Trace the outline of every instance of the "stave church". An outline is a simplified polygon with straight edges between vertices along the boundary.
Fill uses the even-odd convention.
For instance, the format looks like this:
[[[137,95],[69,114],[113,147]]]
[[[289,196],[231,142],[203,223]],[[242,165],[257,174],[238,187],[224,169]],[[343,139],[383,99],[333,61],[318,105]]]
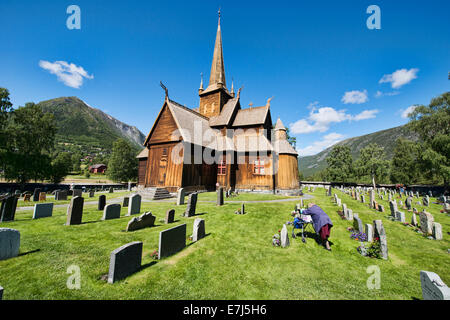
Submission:
[[[139,161],[138,189],[164,188],[169,192],[175,192],[181,187],[187,191],[206,190],[214,190],[219,186],[241,192],[259,192],[293,194],[299,193],[298,154],[287,140],[286,129],[279,118],[273,126],[270,108],[271,98],[268,99],[265,106],[242,108],[240,102],[241,88],[235,94],[233,82],[229,91],[226,84],[220,17],[220,11],[209,82],[205,89],[202,81],[198,90],[199,104],[197,108],[190,108],[171,100],[167,89],[161,84],[166,93],[163,105],[144,143],[144,148],[137,157]]]

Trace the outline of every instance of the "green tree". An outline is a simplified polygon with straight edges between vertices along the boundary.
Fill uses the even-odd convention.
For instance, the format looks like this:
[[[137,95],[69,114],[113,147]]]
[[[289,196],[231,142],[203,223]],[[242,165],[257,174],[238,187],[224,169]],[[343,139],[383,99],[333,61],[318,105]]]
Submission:
[[[44,113],[41,108],[33,103],[27,103],[24,107],[20,107],[12,112],[8,120],[5,130],[8,137],[6,145],[5,176],[6,180],[14,180],[20,183],[24,183],[32,179],[36,180],[43,180],[51,176],[51,153],[54,146],[54,140],[56,132],[56,125],[53,115],[48,113]]]
[[[7,139],[6,128],[7,122],[12,110],[12,104],[9,97],[9,91],[5,88],[0,88],[0,165],[2,169],[4,165],[4,161],[6,153],[6,145]]]
[[[352,180],[354,175],[353,160],[350,150],[349,146],[340,145],[336,145],[331,151],[326,159],[328,166],[326,170],[327,181],[344,182],[348,182]]]
[[[68,175],[68,174],[72,168],[72,160],[70,154],[66,152],[62,152],[57,155],[51,163],[51,174],[50,178],[53,183],[60,183],[63,179],[64,177]]]
[[[286,128],[286,136],[287,140],[291,145],[294,149],[296,146],[296,137],[290,135],[290,133],[289,128]]]
[[[422,142],[420,143],[421,153],[419,160],[421,168],[428,179],[443,183],[448,186],[450,179],[450,92],[446,92],[438,97],[432,99],[428,106],[418,105],[410,115],[411,121],[407,124],[410,129],[418,134]]]
[[[355,162],[355,172],[357,176],[360,180],[360,182],[368,182],[370,181],[373,185],[374,189],[376,189],[376,181],[381,182],[388,182],[389,166],[389,162],[386,158],[384,151],[384,148],[375,143],[372,143],[360,150],[360,154],[359,158]]]
[[[71,160],[72,164],[71,168],[74,172],[78,173],[81,171],[81,167],[80,163],[82,156],[80,152],[76,152],[71,156]]]
[[[410,184],[419,182],[421,178],[421,172],[419,163],[420,155],[420,147],[417,143],[403,138],[399,138],[396,142],[394,150],[394,154],[391,162],[390,175],[390,180],[394,183]]]
[[[131,181],[137,179],[138,169],[138,161],[136,157],[136,153],[130,145],[123,139],[119,139],[114,142],[113,147],[112,154],[109,161],[107,173],[110,178],[114,181],[119,182],[126,182]]]

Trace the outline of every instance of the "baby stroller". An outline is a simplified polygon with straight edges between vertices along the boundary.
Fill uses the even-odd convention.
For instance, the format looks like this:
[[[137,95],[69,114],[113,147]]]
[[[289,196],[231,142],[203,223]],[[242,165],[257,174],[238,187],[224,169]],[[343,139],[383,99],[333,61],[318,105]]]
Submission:
[[[310,225],[312,225],[312,221],[311,216],[301,214],[301,211],[297,210],[298,213],[296,215],[294,219],[292,233],[292,238],[296,238],[295,229],[301,229],[302,241],[304,243],[306,243],[306,240],[304,236],[304,232],[306,228]]]

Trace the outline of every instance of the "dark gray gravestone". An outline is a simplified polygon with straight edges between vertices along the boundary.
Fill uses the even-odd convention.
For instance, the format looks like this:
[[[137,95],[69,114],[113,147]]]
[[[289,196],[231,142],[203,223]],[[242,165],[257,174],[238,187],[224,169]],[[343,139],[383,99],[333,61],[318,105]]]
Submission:
[[[92,188],[89,192],[89,197],[91,198],[95,196],[95,192]]]
[[[18,230],[6,228],[0,228],[0,260],[5,260],[14,257],[18,256],[19,252],[20,244],[20,233]]]
[[[4,291],[3,287],[0,286],[0,300],[2,300],[3,296],[3,291]]]
[[[125,278],[130,275],[138,271],[141,267],[142,257],[143,243],[138,241],[132,242],[118,248],[111,252],[110,258],[110,262],[108,278],[108,283],[112,284],[115,282]]]
[[[386,260],[388,259],[388,254],[387,239],[385,230],[382,223],[382,220],[375,220],[373,221],[374,231],[374,238],[379,238],[382,258]]]
[[[0,222],[11,221],[13,221],[15,217],[15,214],[17,206],[18,199],[15,195],[11,195],[2,200],[2,203],[0,209]]]
[[[183,224],[160,232],[159,243],[158,258],[160,259],[174,254],[178,252],[183,249],[186,245],[186,224]]]
[[[217,191],[217,206],[222,206],[224,203],[224,194],[223,187],[219,187]]]
[[[82,190],[80,189],[74,189],[73,192],[73,197],[78,197],[76,196],[81,197],[82,197]]]
[[[104,209],[102,220],[104,220],[115,219],[120,218],[121,209],[121,205],[119,204],[109,204],[105,206]]]
[[[40,204],[35,204],[34,209],[33,215],[32,219],[44,218],[45,217],[50,217],[52,216],[53,208],[53,203],[42,203]]]
[[[188,200],[187,207],[184,216],[186,217],[190,217],[194,215],[195,215],[196,210],[196,206],[198,195],[197,193],[193,193],[189,195]]]
[[[55,193],[55,200],[67,200],[68,193],[67,190],[62,190]]]
[[[170,209],[166,211],[165,223],[167,224],[175,222],[174,221],[175,211],[174,209]]]
[[[156,217],[152,215],[152,213],[151,212],[147,212],[138,217],[135,217],[130,220],[127,226],[126,232],[127,231],[133,231],[145,228],[154,226],[154,224]]]
[[[128,207],[129,203],[129,197],[124,197],[122,206],[124,207]]]
[[[245,214],[245,207],[244,203],[242,203],[241,208],[241,214]]]
[[[113,187],[110,187],[109,189],[109,193],[113,193],[114,191]]]
[[[33,195],[33,201],[35,202],[39,201],[39,195],[41,191],[41,189],[39,188],[35,188]]]
[[[141,197],[139,194],[135,194],[130,197],[130,199],[128,209],[128,216],[133,214],[137,214],[140,213],[141,205]]]
[[[67,220],[66,225],[76,225],[81,224],[83,211],[84,199],[83,197],[78,197],[78,196],[72,198],[70,203],[68,207],[67,216]]]
[[[100,195],[98,201],[98,210],[104,210],[104,208],[106,204],[106,196],[104,195]]]
[[[202,219],[198,218],[194,220],[193,228],[192,241],[195,242],[205,237],[205,221]]]

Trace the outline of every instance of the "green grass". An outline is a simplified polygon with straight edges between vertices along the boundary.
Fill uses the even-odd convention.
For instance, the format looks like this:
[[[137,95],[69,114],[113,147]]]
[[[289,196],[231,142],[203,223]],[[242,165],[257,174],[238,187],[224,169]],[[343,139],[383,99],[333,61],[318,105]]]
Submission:
[[[66,208],[56,208],[53,217],[31,220],[32,211],[21,211],[16,213],[16,221],[0,225],[21,231],[21,256],[0,262],[0,285],[5,288],[4,299],[252,299],[409,299],[422,297],[419,274],[421,269],[436,272],[446,283],[450,285],[448,238],[449,216],[439,213],[440,207],[433,205],[428,209],[443,226],[444,240],[440,241],[428,240],[398,222],[390,221],[387,217],[389,213],[377,213],[366,206],[337,191],[342,200],[368,224],[375,219],[382,219],[388,238],[389,261],[361,257],[356,250],[360,243],[350,239],[350,234],[346,229],[352,223],[341,219],[336,212],[341,209],[331,202],[332,197],[326,197],[324,189],[317,188],[313,194],[315,200],[330,216],[334,224],[331,232],[332,252],[326,251],[310,237],[304,245],[299,238],[291,240],[291,246],[285,249],[271,246],[271,237],[291,218],[290,213],[296,202],[262,203],[246,203],[247,215],[235,215],[234,211],[241,207],[239,203],[227,203],[219,208],[214,203],[198,202],[197,211],[200,218],[204,219],[208,236],[196,243],[190,244],[181,252],[153,264],[150,255],[158,246],[159,231],[187,222],[188,237],[192,232],[193,221],[197,217],[185,218],[180,216],[186,206],[176,206],[171,202],[143,202],[141,212],[150,211],[157,217],[155,227],[128,233],[123,231],[131,217],[124,217],[127,208],[122,208],[122,217],[116,220],[100,221],[102,212],[96,210],[96,205],[85,206],[82,226],[64,226],[66,219]],[[143,241],[143,269],[131,276],[112,285],[99,279],[108,272],[110,252],[131,241]],[[74,263],[81,268],[81,290],[71,290],[67,288],[67,268]],[[381,290],[369,290],[366,285],[369,275],[366,270],[369,265],[378,265],[381,271]],[[168,208],[176,208],[176,223],[169,225],[161,222]],[[242,199],[253,199],[259,195],[242,194]],[[214,194],[202,194],[200,198],[211,198]]]
[[[273,194],[257,193],[241,193],[236,196],[226,198],[224,194],[224,202],[231,201],[258,201],[273,200],[280,199],[297,198],[299,197],[294,197],[282,196]],[[198,201],[217,201],[217,192],[206,192],[204,193],[199,193],[198,197]],[[187,202],[187,196],[184,201]]]

